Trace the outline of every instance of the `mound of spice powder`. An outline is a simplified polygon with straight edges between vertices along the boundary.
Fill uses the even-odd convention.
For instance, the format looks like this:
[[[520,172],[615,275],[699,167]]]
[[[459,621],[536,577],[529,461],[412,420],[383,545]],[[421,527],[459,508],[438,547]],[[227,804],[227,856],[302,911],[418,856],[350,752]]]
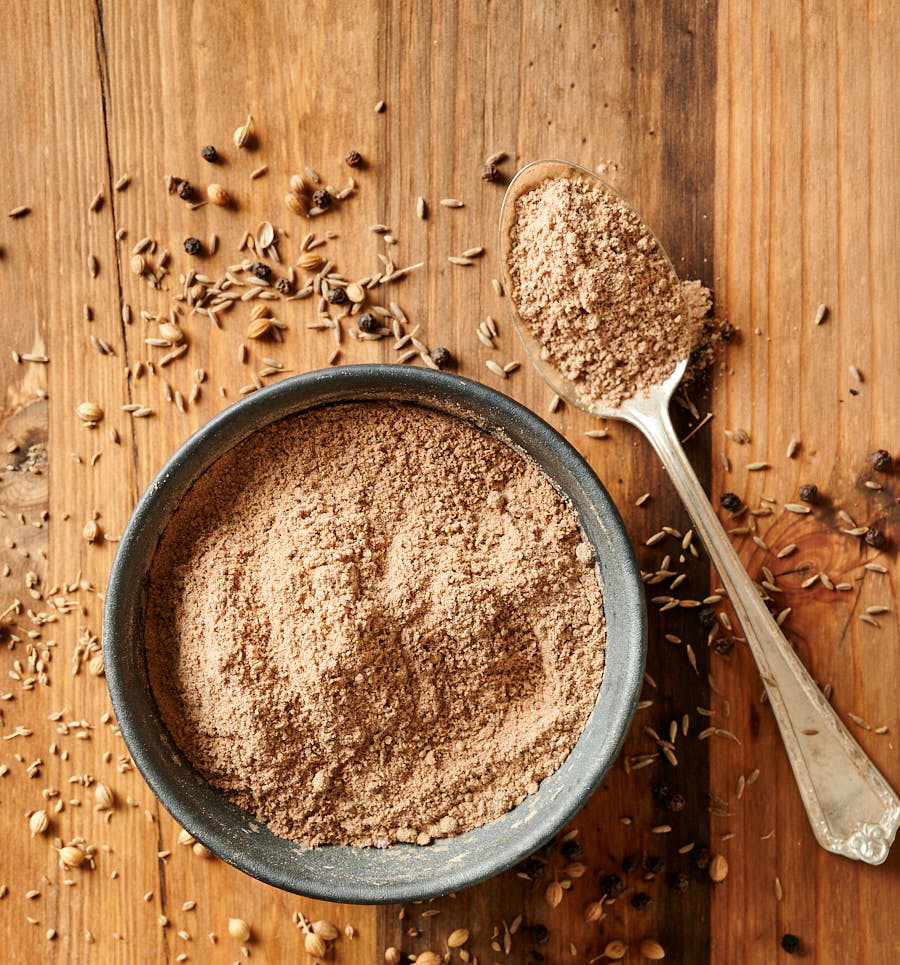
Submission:
[[[572,382],[585,402],[616,407],[629,397],[638,396],[670,375],[679,361],[689,357],[704,328],[700,320],[708,307],[698,302],[694,292],[683,287],[654,238],[633,210],[608,192],[584,180],[560,177],[543,181],[517,198],[508,259],[512,297],[520,315],[541,346],[541,356]]]
[[[271,425],[234,448],[197,481],[174,515],[156,553],[148,592],[146,648],[152,688],[168,729],[186,756],[210,782],[281,835],[306,844],[341,843],[381,846],[457,834],[500,816],[530,793],[565,760],[590,715],[603,672],[605,633],[601,594],[590,553],[570,509],[542,472],[504,444],[462,421],[415,406],[364,403],[327,406]]]

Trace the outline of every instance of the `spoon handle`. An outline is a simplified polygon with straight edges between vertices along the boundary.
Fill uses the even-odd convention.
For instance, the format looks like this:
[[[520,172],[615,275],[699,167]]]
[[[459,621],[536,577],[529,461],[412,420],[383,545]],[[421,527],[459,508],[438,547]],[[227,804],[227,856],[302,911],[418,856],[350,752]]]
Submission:
[[[661,403],[652,411],[633,412],[629,420],[641,429],[659,455],[687,509],[719,575],[739,620],[768,694],[812,829],[819,843],[829,851],[872,864],[883,863],[900,824],[900,800],[840,720],[780,630],[734,550],[684,452],[670,420],[667,404]]]

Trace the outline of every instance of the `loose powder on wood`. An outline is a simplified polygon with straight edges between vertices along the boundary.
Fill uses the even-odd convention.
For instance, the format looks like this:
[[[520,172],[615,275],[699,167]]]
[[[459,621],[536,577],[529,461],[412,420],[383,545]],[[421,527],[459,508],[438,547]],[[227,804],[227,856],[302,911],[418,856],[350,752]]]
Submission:
[[[512,297],[520,315],[540,344],[542,357],[569,379],[586,402],[614,407],[667,379],[681,359],[688,358],[704,330],[700,320],[708,309],[694,289],[683,287],[653,236],[632,209],[604,189],[582,180],[559,177],[545,180],[516,199],[508,262]]]
[[[504,444],[460,420],[422,408],[381,402],[329,406],[278,422],[238,445],[198,480],[172,518],[154,559],[148,592],[146,647],[151,684],[164,720],[178,746],[208,780],[282,836],[313,845],[326,842],[381,846],[458,834],[500,816],[530,793],[565,760],[590,715],[603,672],[605,633],[601,594],[588,546],[583,541],[573,514],[542,472]]]

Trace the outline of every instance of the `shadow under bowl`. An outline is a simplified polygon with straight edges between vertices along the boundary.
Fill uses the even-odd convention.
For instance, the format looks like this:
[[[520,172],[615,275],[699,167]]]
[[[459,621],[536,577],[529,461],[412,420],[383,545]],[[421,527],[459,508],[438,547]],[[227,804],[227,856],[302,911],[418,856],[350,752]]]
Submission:
[[[583,458],[547,423],[510,398],[471,380],[433,370],[390,365],[358,365],[313,372],[281,381],[237,402],[194,433],[167,462],[139,500],[119,544],[108,582],[103,623],[103,643],[106,677],[118,723],[133,760],[154,793],[179,824],[217,856],[259,880],[297,894],[344,903],[393,903],[424,899],[468,887],[512,867],[554,836],[586,802],[612,765],[622,745],[639,699],[646,651],[646,614],[640,573],[624,525],[608,493]],[[594,550],[607,624],[606,665],[597,700],[583,733],[561,767],[518,807],[482,827],[423,846],[400,844],[383,849],[331,845],[309,848],[277,836],[249,813],[235,806],[196,771],[173,742],[160,715],[149,682],[143,638],[146,588],[156,548],[169,520],[194,481],[234,445],[270,423],[315,407],[371,399],[419,405],[470,421],[518,450],[540,467],[573,507],[584,535]]]

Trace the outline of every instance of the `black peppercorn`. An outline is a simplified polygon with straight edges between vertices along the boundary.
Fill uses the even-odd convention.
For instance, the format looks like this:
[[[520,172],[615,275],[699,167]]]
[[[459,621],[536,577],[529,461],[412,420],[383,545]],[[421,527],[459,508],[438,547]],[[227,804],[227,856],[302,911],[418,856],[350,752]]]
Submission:
[[[670,887],[677,892],[682,892],[686,891],[689,885],[689,881],[688,876],[682,873],[672,872],[669,876],[668,882]]]
[[[287,278],[281,277],[275,284],[275,289],[280,293],[286,295],[291,292],[291,285]]]
[[[717,617],[715,611],[709,607],[702,607],[698,612],[698,620],[702,628],[708,630],[717,624]]]
[[[218,162],[219,158],[215,147],[211,145],[207,145],[202,148],[201,154],[203,159],[209,163],[214,164]]]
[[[345,156],[345,161],[347,165],[354,168],[360,166],[362,163],[362,156],[356,150],[350,150]]]
[[[321,209],[327,208],[331,203],[331,195],[325,189],[317,189],[312,196],[313,205]]]
[[[436,346],[432,348],[431,353],[432,360],[440,367],[447,365],[451,360],[451,354],[448,349],[442,346]]]
[[[326,296],[329,303],[337,305],[344,305],[348,300],[346,292],[343,288],[330,288]]]
[[[633,907],[638,910],[644,910],[652,903],[653,899],[645,892],[637,892],[631,897],[630,901]]]
[[[194,194],[194,189],[191,183],[186,180],[178,180],[176,187],[176,191],[179,197],[184,200],[189,200],[193,198]]]
[[[781,946],[784,951],[789,954],[794,954],[800,950],[800,941],[798,937],[790,933],[783,934],[781,941]]]
[[[263,280],[267,280],[271,274],[271,268],[263,262],[258,262],[251,265],[250,270],[256,277]]]
[[[486,164],[481,168],[480,175],[481,179],[490,182],[495,181],[499,173],[499,172],[496,166],[492,164]]]
[[[681,794],[673,791],[666,799],[666,808],[671,812],[680,812],[685,808],[686,804],[685,797]]]
[[[644,868],[647,874],[653,876],[660,874],[665,870],[665,863],[663,859],[659,857],[652,857],[648,856],[644,862]]]
[[[871,526],[864,535],[864,540],[866,544],[877,549],[883,547],[886,541],[885,534],[882,529],[876,526]]]
[[[664,802],[669,793],[669,786],[665,779],[659,779],[652,785],[652,795],[657,801]]]
[[[622,861],[622,871],[627,874],[632,873],[638,868],[639,864],[637,857],[633,856],[626,856]]]
[[[734,644],[733,638],[727,637],[718,637],[713,642],[712,646],[715,652],[720,656],[727,656],[733,648]]]
[[[601,878],[599,883],[602,893],[608,897],[614,898],[621,894],[624,888],[624,884],[621,878],[615,874],[607,874]]]
[[[893,466],[893,460],[891,454],[886,450],[880,449],[871,453],[869,457],[870,464],[875,471],[882,472],[889,472]]]
[[[190,237],[184,241],[184,248],[187,254],[192,256],[200,254],[202,247],[200,240],[195,237]]]
[[[692,860],[694,867],[700,870],[705,870],[709,865],[711,858],[709,850],[704,847],[696,848],[692,853]]]
[[[799,487],[798,493],[799,497],[803,502],[810,503],[815,503],[818,498],[818,490],[816,484],[808,483]]]
[[[721,339],[726,342],[731,342],[737,333],[737,330],[735,326],[729,322],[725,321],[720,325],[719,332]]]
[[[580,861],[584,855],[583,847],[576,840],[570,840],[563,843],[561,847],[561,854],[564,859],[571,862]]]
[[[366,333],[372,333],[377,329],[378,325],[377,321],[374,316],[368,313],[364,313],[358,316],[357,324],[360,331]]]
[[[547,926],[542,924],[538,924],[534,928],[533,934],[535,945],[543,945],[548,943],[550,936],[550,932]]]
[[[730,512],[736,512],[741,508],[742,502],[740,498],[734,492],[725,492],[720,498],[720,503],[723,508]]]

